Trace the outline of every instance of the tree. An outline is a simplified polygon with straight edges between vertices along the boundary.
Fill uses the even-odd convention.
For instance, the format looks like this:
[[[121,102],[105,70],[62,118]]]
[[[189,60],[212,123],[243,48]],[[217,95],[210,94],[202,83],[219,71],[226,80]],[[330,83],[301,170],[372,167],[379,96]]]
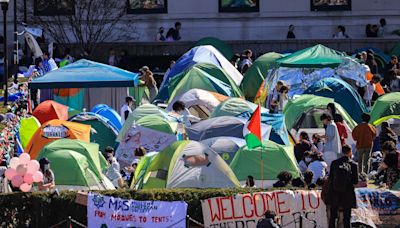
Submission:
[[[132,15],[126,15],[126,1],[116,0],[59,0],[55,1],[45,0],[39,0],[33,1],[27,0],[29,12],[29,24],[33,23],[43,28],[44,32],[51,36],[56,43],[63,44],[77,44],[81,47],[89,52],[96,49],[97,44],[105,42],[115,42],[124,39],[135,39],[136,33],[133,24]],[[37,7],[35,13],[33,2],[36,2],[37,6],[45,7],[46,12],[52,12],[54,13],[44,15],[39,13]],[[43,1],[47,3],[42,5],[38,4]],[[71,7],[72,5],[73,9],[63,8],[64,7]],[[18,4],[21,6],[24,4]]]

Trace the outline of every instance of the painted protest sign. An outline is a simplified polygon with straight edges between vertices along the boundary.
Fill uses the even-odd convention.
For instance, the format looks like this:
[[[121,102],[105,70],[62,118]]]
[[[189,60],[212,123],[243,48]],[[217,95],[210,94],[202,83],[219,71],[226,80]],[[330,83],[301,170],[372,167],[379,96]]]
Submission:
[[[157,131],[137,125],[129,129],[121,141],[119,146],[116,152],[116,156],[121,165],[131,165],[135,157],[134,152],[136,148],[143,147],[149,152],[157,151],[156,152],[161,151],[171,144],[176,141],[176,135],[168,134],[163,132]]]
[[[88,224],[88,228],[135,227],[139,227],[143,228],[152,227],[169,227],[182,228],[186,227],[186,223],[187,203],[178,201],[173,202],[153,201],[144,201],[128,200],[101,195],[100,194],[90,193],[88,197],[88,204],[87,208]]]
[[[353,223],[357,222],[369,225],[372,227],[376,227],[376,225],[383,225],[387,226],[394,225],[398,225],[400,218],[400,192],[380,189],[359,188],[355,190],[357,200],[357,204],[358,208],[352,210],[352,221]]]
[[[281,190],[283,191],[264,192],[260,192],[249,194],[239,194],[234,196],[218,197],[207,199],[202,201],[202,208],[205,228],[233,227],[231,228],[255,228],[258,221],[262,218],[265,211],[270,210],[275,211],[280,218],[282,226],[290,228],[303,227],[327,227],[327,220],[326,207],[320,196],[320,191],[297,191]]]

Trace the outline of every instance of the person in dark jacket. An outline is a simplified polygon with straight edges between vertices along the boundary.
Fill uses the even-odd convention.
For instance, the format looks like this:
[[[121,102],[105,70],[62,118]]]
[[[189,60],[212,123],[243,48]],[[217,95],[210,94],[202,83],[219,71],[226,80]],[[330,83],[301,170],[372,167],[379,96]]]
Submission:
[[[279,222],[275,212],[270,210],[267,210],[264,215],[265,216],[264,219],[259,220],[257,224],[257,228],[279,228],[278,222]]]
[[[344,145],[342,148],[343,157],[333,161],[330,168],[329,182],[329,186],[327,198],[327,204],[331,206],[330,210],[331,214],[329,222],[329,228],[336,228],[336,222],[338,215],[339,207],[343,212],[343,226],[346,228],[351,228],[351,221],[350,223],[351,216],[351,209],[356,207],[356,198],[355,194],[354,187],[358,182],[358,170],[357,163],[352,160],[352,150],[350,146]]]
[[[303,159],[305,151],[311,151],[311,143],[309,139],[309,137],[307,133],[303,131],[302,133],[301,131],[299,138],[299,142],[295,145],[294,150],[295,155],[297,162],[299,162]]]
[[[398,137],[395,132],[391,129],[389,123],[387,122],[383,122],[381,125],[381,131],[379,135],[379,142],[381,147],[385,142],[390,141],[394,143],[395,144],[397,144],[397,137]]]
[[[367,58],[365,64],[370,68],[370,72],[373,74],[379,74],[378,69],[378,65],[375,59],[374,54],[370,53],[367,56]]]
[[[182,25],[180,22],[176,22],[174,28],[170,28],[166,35],[166,40],[169,41],[179,41],[181,38],[180,34],[180,30]]]

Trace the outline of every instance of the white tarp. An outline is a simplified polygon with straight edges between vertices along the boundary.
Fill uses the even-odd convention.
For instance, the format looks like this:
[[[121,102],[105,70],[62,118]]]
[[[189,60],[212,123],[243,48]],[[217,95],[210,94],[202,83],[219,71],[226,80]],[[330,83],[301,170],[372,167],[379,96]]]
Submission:
[[[94,193],[89,193],[88,199],[87,214],[88,226],[89,228],[110,227],[139,227],[143,228],[164,227],[185,228],[186,226],[187,203],[180,201],[167,202],[161,201],[142,201],[130,200],[101,195]]]

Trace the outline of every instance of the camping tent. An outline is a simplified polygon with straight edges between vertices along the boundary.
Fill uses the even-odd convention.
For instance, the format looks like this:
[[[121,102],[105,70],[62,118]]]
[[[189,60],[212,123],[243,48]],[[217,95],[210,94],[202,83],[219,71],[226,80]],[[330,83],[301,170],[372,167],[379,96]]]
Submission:
[[[102,179],[102,171],[108,168],[108,164],[106,160],[102,154],[99,150],[99,145],[95,143],[89,143],[78,140],[68,139],[61,139],[52,142],[43,147],[37,158],[38,161],[42,157],[47,157],[47,155],[60,150],[68,150],[73,151],[85,156],[88,159],[89,167],[96,176],[97,178]]]
[[[210,45],[217,49],[227,60],[230,60],[233,56],[234,54],[230,46],[228,45],[224,42],[217,38],[213,37],[206,37],[201,39],[196,42],[195,47],[198,46]]]
[[[243,147],[238,151],[230,164],[232,170],[240,182],[243,184],[249,175],[254,177],[257,187],[264,188],[272,187],[272,184],[277,180],[277,176],[280,172],[287,171],[291,173],[294,178],[300,177],[300,173],[298,169],[292,146],[281,146],[270,141],[264,142],[263,147],[259,147],[254,149],[250,149],[246,147]]]
[[[42,148],[49,143],[57,140],[65,138],[72,139],[77,139],[81,140],[85,142],[90,142],[90,134],[91,126],[87,125],[65,121],[59,120],[51,120],[42,125],[34,134],[26,147],[24,152],[28,153],[32,158],[36,158]]]
[[[149,152],[156,151],[161,151],[165,148],[171,144],[176,141],[175,131],[176,132],[177,123],[168,121],[156,115],[148,115],[138,120],[135,124],[131,125],[127,131],[122,135],[122,131],[119,136],[119,140],[120,144],[116,152],[116,156],[122,165],[131,165],[131,164],[135,158],[134,152],[136,148],[143,147]]]
[[[207,91],[214,92],[227,96],[232,97],[238,97],[243,96],[239,88],[227,73],[221,67],[208,63],[200,63],[191,66],[180,73],[171,78],[166,86],[160,89],[159,95],[164,97],[158,97],[158,99],[171,101],[177,96],[192,89],[202,89]]]
[[[190,141],[180,141],[171,145],[154,157],[150,163],[145,173],[143,180],[143,189],[158,188],[232,188],[239,187],[239,182],[229,167],[217,153],[208,147],[198,142]]]
[[[97,114],[109,120],[114,126],[118,131],[122,129],[121,119],[120,115],[113,109],[111,108],[107,105],[103,104],[99,104],[99,105],[94,106],[91,111],[92,112]]]
[[[37,118],[41,124],[54,119],[65,120],[69,119],[68,118],[68,107],[51,100],[48,100],[41,103],[37,106],[33,112],[33,116]]]
[[[246,99],[253,101],[255,97],[257,92],[265,78],[268,74],[268,71],[272,69],[275,64],[275,61],[283,56],[283,55],[274,52],[270,52],[263,55],[259,57],[254,61],[252,65],[247,71],[244,76],[241,84],[241,88],[243,92]]]
[[[256,96],[256,103],[264,103],[267,98],[267,94],[271,92],[278,81],[282,81],[286,84],[290,86],[289,95],[291,97],[302,94],[309,87],[320,79],[332,77],[341,78],[348,80],[362,86],[366,85],[365,68],[355,60],[350,58],[339,52],[321,45],[317,45],[296,52],[292,54],[276,60],[276,66],[265,79]]]
[[[191,114],[201,118],[201,119],[205,119],[209,117],[214,108],[227,99],[229,98],[225,96],[220,94],[219,94],[200,89],[192,89],[179,95],[174,98],[168,105],[166,109],[168,111],[173,111],[173,105],[176,101],[180,101],[184,103],[186,108],[189,110]]]
[[[222,116],[237,116],[245,112],[253,112],[257,107],[256,105],[250,102],[240,98],[229,98],[223,102],[218,105],[211,114],[210,118]]]
[[[154,105],[150,104],[145,104],[138,107],[130,114],[129,115],[128,119],[125,121],[117,139],[118,143],[125,134],[138,120],[142,118],[150,115],[152,116],[156,115],[169,122],[176,122],[176,118],[169,116],[167,112],[164,110]]]
[[[389,93],[382,96],[378,98],[375,102],[374,106],[373,106],[370,114],[371,116],[371,120],[370,122],[372,123],[382,117],[393,115],[400,115],[400,92],[396,92],[392,93]]]
[[[104,151],[107,146],[114,147],[116,138],[117,138],[119,132],[111,122],[107,119],[95,113],[88,112],[86,113],[81,113],[70,118],[69,121],[83,124],[90,125],[95,132],[91,135],[91,142],[98,143],[100,146],[100,151]]]
[[[189,139],[197,141],[201,141],[210,138],[223,136],[227,136],[239,138],[243,138],[243,129],[248,120],[236,117],[226,116],[220,116],[222,117],[217,117],[204,120],[186,129]],[[262,138],[266,140],[268,139],[271,131],[271,126],[266,125],[261,123]]]
[[[315,83],[304,92],[304,94],[311,94],[320,96],[324,97],[333,98],[337,103],[341,105],[354,120],[359,123],[361,122],[361,114],[369,112],[362,98],[356,90],[344,81],[339,79],[333,78],[326,78],[322,79]]]
[[[229,165],[233,159],[237,151],[242,147],[246,145],[246,141],[244,139],[232,137],[222,137],[224,136],[220,137],[211,138],[201,141],[201,143],[209,147],[220,155],[223,160]]]
[[[193,65],[201,63],[206,63],[211,64],[224,70],[225,73],[230,76],[230,79],[234,81],[237,86],[239,86],[241,82],[243,77],[237,69],[220,53],[217,49],[210,45],[203,46],[198,46],[193,48],[187,52],[181,57],[177,60],[176,64],[172,67],[170,72],[166,76],[165,74],[164,80],[160,88],[160,92],[157,98],[163,100],[167,100],[168,96],[168,91],[164,89],[169,85],[171,79],[192,67]]]
[[[19,138],[22,148],[26,148],[27,145],[35,133],[37,129],[39,129],[41,125],[39,121],[33,116],[26,118],[22,118],[20,121],[20,125],[18,133]]]
[[[122,106],[123,102],[122,98],[128,95],[127,87],[133,87],[138,84],[138,74],[123,70],[119,68],[83,59],[80,60],[66,66],[50,72],[44,76],[33,80],[29,84],[29,88],[34,89],[66,89],[56,91],[57,100],[77,110],[82,110],[83,107],[92,107],[97,104],[101,103],[105,103],[114,109],[118,109]],[[66,91],[66,97],[62,94]],[[84,92],[80,89],[85,88]],[[79,105],[73,104],[75,103],[79,103]],[[72,94],[69,92],[74,91]]]
[[[57,150],[50,153],[43,154],[39,154],[38,159],[45,156],[52,164],[52,170],[55,176],[55,183],[57,188],[61,190],[63,189],[68,190],[104,190],[113,189],[112,183],[104,176],[101,177],[104,179],[99,179],[91,168],[90,161],[86,156],[78,152],[71,150],[63,149],[61,150]]]
[[[334,103],[338,114],[341,114],[344,120],[352,130],[356,125],[354,121],[341,105],[337,103],[332,99],[313,95],[307,95],[302,95],[292,100],[289,100],[288,104],[284,107],[285,122],[288,129],[311,128],[321,128],[322,124],[319,118],[322,113],[326,112],[326,107],[328,103]]]

